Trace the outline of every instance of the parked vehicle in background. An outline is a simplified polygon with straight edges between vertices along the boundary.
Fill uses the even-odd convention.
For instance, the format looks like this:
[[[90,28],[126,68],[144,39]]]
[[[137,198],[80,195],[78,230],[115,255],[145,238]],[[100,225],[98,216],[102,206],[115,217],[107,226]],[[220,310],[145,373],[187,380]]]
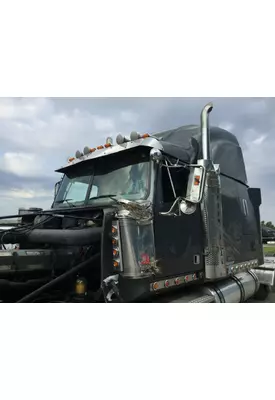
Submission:
[[[275,230],[271,228],[265,227],[267,226],[262,226],[262,242],[265,244],[269,243],[267,242],[271,242],[275,241]]]

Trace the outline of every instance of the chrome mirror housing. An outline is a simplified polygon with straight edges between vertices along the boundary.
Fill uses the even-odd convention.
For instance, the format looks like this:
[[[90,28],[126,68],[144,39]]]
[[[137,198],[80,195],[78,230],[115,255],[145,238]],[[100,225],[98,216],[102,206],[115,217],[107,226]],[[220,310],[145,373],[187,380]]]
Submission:
[[[162,153],[159,149],[153,148],[152,148],[150,152],[150,159],[153,161],[157,163],[160,163],[163,159],[164,158]]]

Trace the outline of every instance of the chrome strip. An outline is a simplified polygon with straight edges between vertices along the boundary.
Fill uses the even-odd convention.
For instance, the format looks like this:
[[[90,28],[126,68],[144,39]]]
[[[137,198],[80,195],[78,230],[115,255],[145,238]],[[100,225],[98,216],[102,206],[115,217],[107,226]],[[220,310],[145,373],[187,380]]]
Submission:
[[[205,277],[203,272],[196,272],[196,273],[179,276],[171,277],[173,278],[163,279],[159,281],[154,281],[150,286],[150,291],[155,292],[177,286],[186,285],[191,282],[197,281]],[[227,266],[231,272],[231,274],[227,276],[235,275],[241,272],[251,271],[255,273],[259,279],[258,272],[258,259],[253,259],[255,260],[250,260],[245,262],[236,264],[228,265]],[[157,288],[153,287],[158,284]],[[275,267],[274,272],[275,274]],[[215,280],[212,281],[215,282]],[[275,285],[275,280],[274,283]]]
[[[131,149],[136,147],[141,146],[152,148],[156,148],[163,151],[163,147],[161,143],[156,139],[152,137],[150,137],[143,139],[139,139],[134,142],[126,142],[120,145],[114,145],[114,146],[95,151],[79,158],[75,158],[75,159],[64,166],[59,168],[56,172],[63,172],[63,169],[67,169],[74,165],[87,161],[112,154],[114,154],[122,151]]]

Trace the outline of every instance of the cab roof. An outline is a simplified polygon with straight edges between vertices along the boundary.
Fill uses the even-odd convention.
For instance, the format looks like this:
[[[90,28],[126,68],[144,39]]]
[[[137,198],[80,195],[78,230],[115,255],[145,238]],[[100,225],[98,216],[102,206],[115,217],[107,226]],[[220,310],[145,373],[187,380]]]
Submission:
[[[195,164],[197,160],[202,158],[202,139],[199,125],[188,125],[152,134],[148,137],[126,142],[121,144],[101,148],[77,159],[72,160],[70,163],[56,171],[64,173],[74,165],[105,156],[136,148],[143,146],[149,148],[158,148],[166,154],[178,159],[189,164]],[[214,164],[219,164],[221,173],[241,182],[247,185],[247,177],[243,154],[236,136],[224,129],[217,127],[210,127],[210,147],[211,157]]]

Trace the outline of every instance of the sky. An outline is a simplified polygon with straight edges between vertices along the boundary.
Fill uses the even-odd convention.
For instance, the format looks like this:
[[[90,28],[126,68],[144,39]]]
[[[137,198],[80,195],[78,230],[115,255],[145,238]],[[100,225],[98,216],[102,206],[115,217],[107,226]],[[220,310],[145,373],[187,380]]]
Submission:
[[[211,114],[211,125],[219,126],[229,130],[236,135],[242,147],[247,168],[248,181],[251,187],[260,187],[262,191],[261,219],[275,221],[275,209],[273,205],[275,197],[275,98],[213,98],[208,98],[0,98],[0,215],[8,215],[17,213],[19,207],[37,207],[48,208],[52,204],[54,184],[61,176],[54,170],[65,164],[68,158],[86,146],[94,147],[104,143],[108,136],[115,138],[118,133],[128,135],[132,130],[149,133],[186,125],[199,123],[201,109],[208,101],[213,101],[214,108]]]

